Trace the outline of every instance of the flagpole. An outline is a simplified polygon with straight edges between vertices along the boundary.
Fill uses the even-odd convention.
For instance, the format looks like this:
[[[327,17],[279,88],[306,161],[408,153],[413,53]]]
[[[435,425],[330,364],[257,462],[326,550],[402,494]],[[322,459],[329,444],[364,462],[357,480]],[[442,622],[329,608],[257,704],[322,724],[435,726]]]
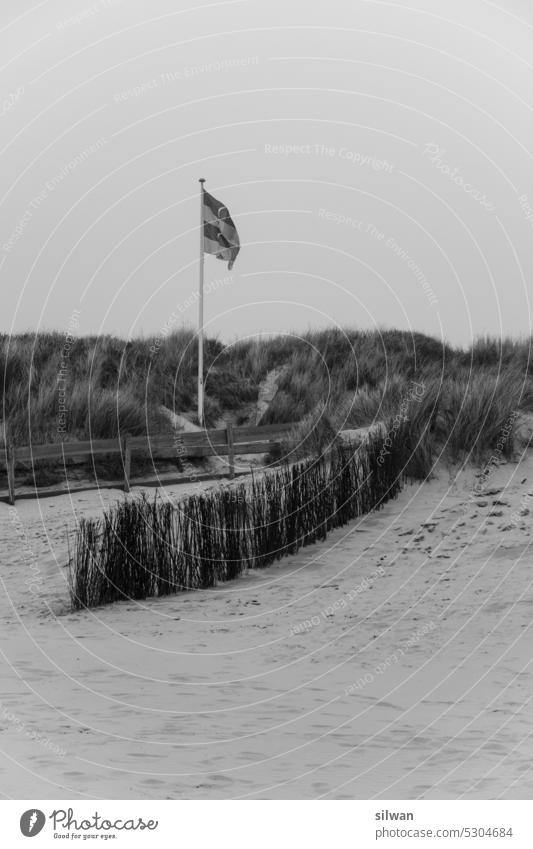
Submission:
[[[198,421],[200,426],[204,427],[204,397],[203,352],[204,296],[204,221],[203,200],[205,179],[200,177],[200,246],[199,269],[199,318],[198,341]]]

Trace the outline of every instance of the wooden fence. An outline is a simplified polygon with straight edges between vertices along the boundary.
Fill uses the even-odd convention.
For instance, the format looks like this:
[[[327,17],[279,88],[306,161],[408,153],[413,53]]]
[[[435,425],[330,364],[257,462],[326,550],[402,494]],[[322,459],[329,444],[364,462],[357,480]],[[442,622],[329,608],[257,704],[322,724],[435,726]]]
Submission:
[[[64,461],[68,459],[105,454],[121,454],[124,471],[124,492],[130,492],[131,457],[134,452],[148,453],[152,459],[176,459],[222,456],[228,456],[228,477],[233,478],[235,474],[235,454],[268,453],[285,438],[295,426],[295,423],[262,426],[258,427],[248,426],[234,427],[229,423],[223,429],[209,429],[193,432],[176,432],[174,436],[162,435],[151,435],[136,437],[126,435],[112,439],[64,442],[23,446],[16,446],[8,437],[0,455],[0,460],[7,468],[9,504],[15,504],[15,471],[17,463],[29,463],[33,465],[40,460]]]

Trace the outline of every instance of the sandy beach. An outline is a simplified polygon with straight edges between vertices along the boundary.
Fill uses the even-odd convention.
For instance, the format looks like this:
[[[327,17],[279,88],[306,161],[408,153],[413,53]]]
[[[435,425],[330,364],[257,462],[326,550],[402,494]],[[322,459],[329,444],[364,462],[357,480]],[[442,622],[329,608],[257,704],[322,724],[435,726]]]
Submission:
[[[443,468],[426,484],[406,486],[398,500],[273,566],[211,590],[69,613],[67,578],[67,527],[72,534],[76,516],[94,516],[124,495],[112,489],[17,502],[15,509],[0,503],[2,604],[2,644],[0,720],[0,778],[5,798],[530,798],[533,791],[533,743],[526,718],[530,717],[532,592],[528,492],[533,483],[533,457],[530,452],[519,462],[500,465],[482,482],[470,468],[458,476]],[[169,495],[180,495],[180,487],[169,487]]]

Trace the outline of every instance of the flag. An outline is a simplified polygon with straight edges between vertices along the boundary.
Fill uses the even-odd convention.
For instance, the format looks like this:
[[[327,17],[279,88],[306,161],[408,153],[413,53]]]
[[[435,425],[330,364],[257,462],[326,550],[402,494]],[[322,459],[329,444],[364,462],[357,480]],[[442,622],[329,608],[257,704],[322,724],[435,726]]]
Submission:
[[[204,252],[215,255],[217,258],[228,262],[228,270],[231,270],[240,249],[240,243],[237,230],[227,208],[204,189],[203,197],[204,243]]]

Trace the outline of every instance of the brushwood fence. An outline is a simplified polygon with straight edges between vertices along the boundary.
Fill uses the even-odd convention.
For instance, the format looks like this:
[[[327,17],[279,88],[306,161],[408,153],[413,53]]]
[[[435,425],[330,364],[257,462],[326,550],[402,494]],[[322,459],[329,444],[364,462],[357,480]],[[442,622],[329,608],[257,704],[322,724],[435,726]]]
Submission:
[[[280,468],[244,483],[185,498],[177,504],[145,498],[127,500],[106,512],[103,518],[80,520],[70,567],[70,593],[73,607],[79,609],[124,599],[135,599],[172,594],[191,589],[204,589],[235,578],[248,568],[262,568],[289,554],[294,554],[302,547],[325,539],[329,531],[380,507],[399,493],[404,479],[405,453],[402,440],[383,455],[383,436],[371,436],[359,448],[335,447],[329,455]]]

